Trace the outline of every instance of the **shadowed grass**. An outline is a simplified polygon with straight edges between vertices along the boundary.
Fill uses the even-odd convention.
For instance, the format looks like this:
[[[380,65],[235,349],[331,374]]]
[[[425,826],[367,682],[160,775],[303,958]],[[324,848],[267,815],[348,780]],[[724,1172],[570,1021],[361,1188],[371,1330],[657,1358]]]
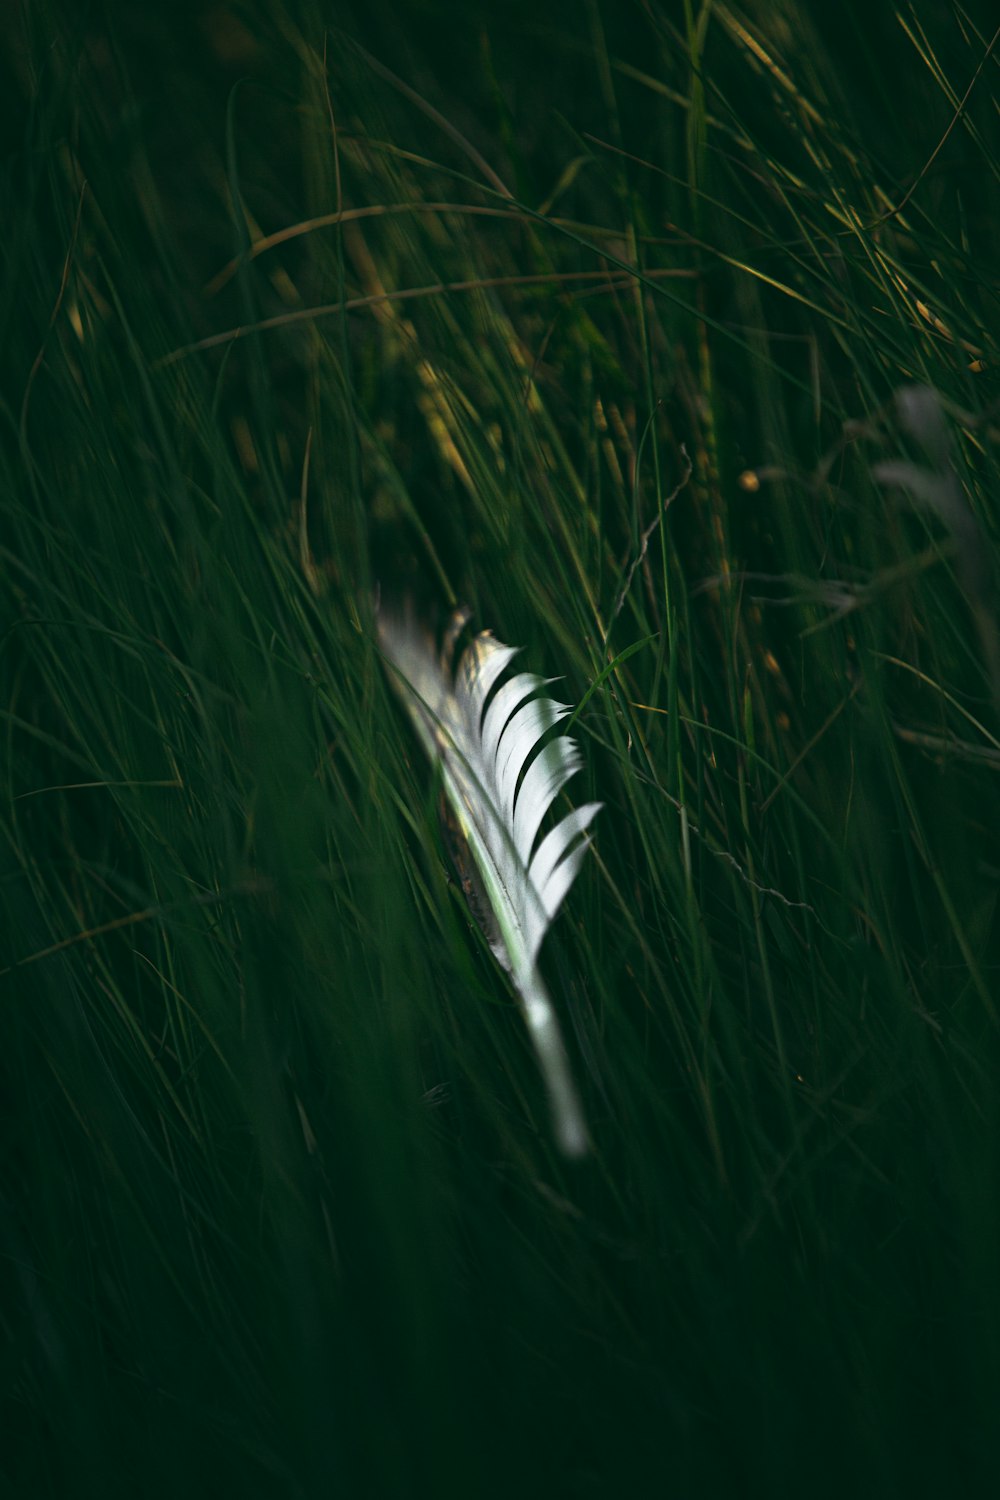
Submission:
[[[370,19],[334,32],[311,4],[98,22],[32,7],[7,49],[18,113],[4,180],[2,443],[2,986],[4,1473],[9,1493],[490,1494],[751,1493],[789,1489],[970,1492],[988,1474],[998,1381],[997,622],[996,185],[991,34],[959,6],[930,18],[845,6],[822,22],[790,4],[537,11]],[[541,955],[581,1081],[596,1152],[578,1167],[560,1160],[514,999],[447,872],[432,781],[394,701],[371,630],[375,588],[473,608],[572,704],[585,764],[572,798],[604,801],[593,850]]]

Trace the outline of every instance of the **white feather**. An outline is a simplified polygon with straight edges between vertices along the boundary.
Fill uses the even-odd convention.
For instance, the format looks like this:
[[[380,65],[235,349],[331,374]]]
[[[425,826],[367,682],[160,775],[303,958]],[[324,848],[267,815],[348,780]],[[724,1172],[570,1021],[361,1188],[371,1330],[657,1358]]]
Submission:
[[[453,678],[448,660],[439,659],[428,637],[409,617],[379,613],[378,626],[382,649],[395,671],[396,684],[431,759],[441,764],[444,789],[477,866],[497,927],[490,944],[517,989],[550,1096],[557,1141],[567,1154],[577,1156],[587,1151],[587,1133],[553,1006],[536,964],[541,943],[577,873],[589,841],[583,835],[602,804],[586,803],[563,818],[538,842],[539,829],[554,800],[581,763],[575,742],[565,737],[552,739],[539,750],[540,741],[570,710],[550,698],[534,696],[546,681],[529,672],[520,673],[496,687],[518,650],[498,642],[488,630],[476,636],[463,653]],[[445,658],[466,617],[460,615],[446,638]]]

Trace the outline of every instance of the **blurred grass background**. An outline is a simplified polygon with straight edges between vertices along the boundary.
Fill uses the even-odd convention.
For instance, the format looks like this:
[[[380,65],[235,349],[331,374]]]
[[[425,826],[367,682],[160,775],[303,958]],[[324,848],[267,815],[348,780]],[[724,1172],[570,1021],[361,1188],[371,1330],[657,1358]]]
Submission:
[[[995,1471],[1000,1369],[997,489],[998,60],[990,5],[627,4],[323,6],[310,0],[142,7],[43,3],[3,7],[2,463],[0,1229],[4,1493],[14,1495],[492,1496],[981,1493]],[[375,586],[446,608],[465,601],[539,673],[563,673],[587,767],[572,795],[603,799],[594,848],[542,955],[585,1096],[596,1152],[582,1165],[560,1161],[517,1006],[448,875],[431,778],[387,684],[371,629]]]

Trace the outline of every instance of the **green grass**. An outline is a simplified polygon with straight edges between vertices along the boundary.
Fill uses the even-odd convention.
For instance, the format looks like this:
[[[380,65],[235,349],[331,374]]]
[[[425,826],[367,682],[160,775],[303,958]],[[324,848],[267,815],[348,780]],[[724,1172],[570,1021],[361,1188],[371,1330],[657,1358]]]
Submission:
[[[248,1496],[974,1494],[989,1484],[1000,1383],[1000,1051],[997,278],[999,166],[990,8],[757,5],[386,7],[349,22],[305,1],[233,9],[24,6],[7,27],[2,249],[0,803],[0,1239],[4,1489],[10,1496],[240,1494]],[[586,864],[543,951],[596,1144],[585,1163],[560,1160],[517,1004],[448,874],[432,778],[379,661],[372,620],[374,590],[414,594],[439,615],[462,601],[541,674],[560,673],[586,763],[572,795],[605,802]]]

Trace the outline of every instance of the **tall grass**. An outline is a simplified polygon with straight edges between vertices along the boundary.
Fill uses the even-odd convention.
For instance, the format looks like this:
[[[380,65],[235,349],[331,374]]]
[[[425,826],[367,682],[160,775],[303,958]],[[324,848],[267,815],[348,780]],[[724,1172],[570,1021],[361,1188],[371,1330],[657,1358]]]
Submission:
[[[2,299],[2,899],[0,1229],[7,1494],[545,1495],[978,1492],[992,1469],[1000,1371],[997,830],[1000,711],[996,604],[998,168],[989,10],[733,5],[378,10],[349,22],[305,1],[183,13],[25,6],[9,26]],[[582,1165],[560,1160],[517,1006],[448,873],[431,779],[390,691],[371,628],[376,591],[414,594],[439,615],[465,601],[540,673],[561,672],[587,765],[573,796],[603,799],[595,848],[542,954],[586,1098],[595,1151]]]

